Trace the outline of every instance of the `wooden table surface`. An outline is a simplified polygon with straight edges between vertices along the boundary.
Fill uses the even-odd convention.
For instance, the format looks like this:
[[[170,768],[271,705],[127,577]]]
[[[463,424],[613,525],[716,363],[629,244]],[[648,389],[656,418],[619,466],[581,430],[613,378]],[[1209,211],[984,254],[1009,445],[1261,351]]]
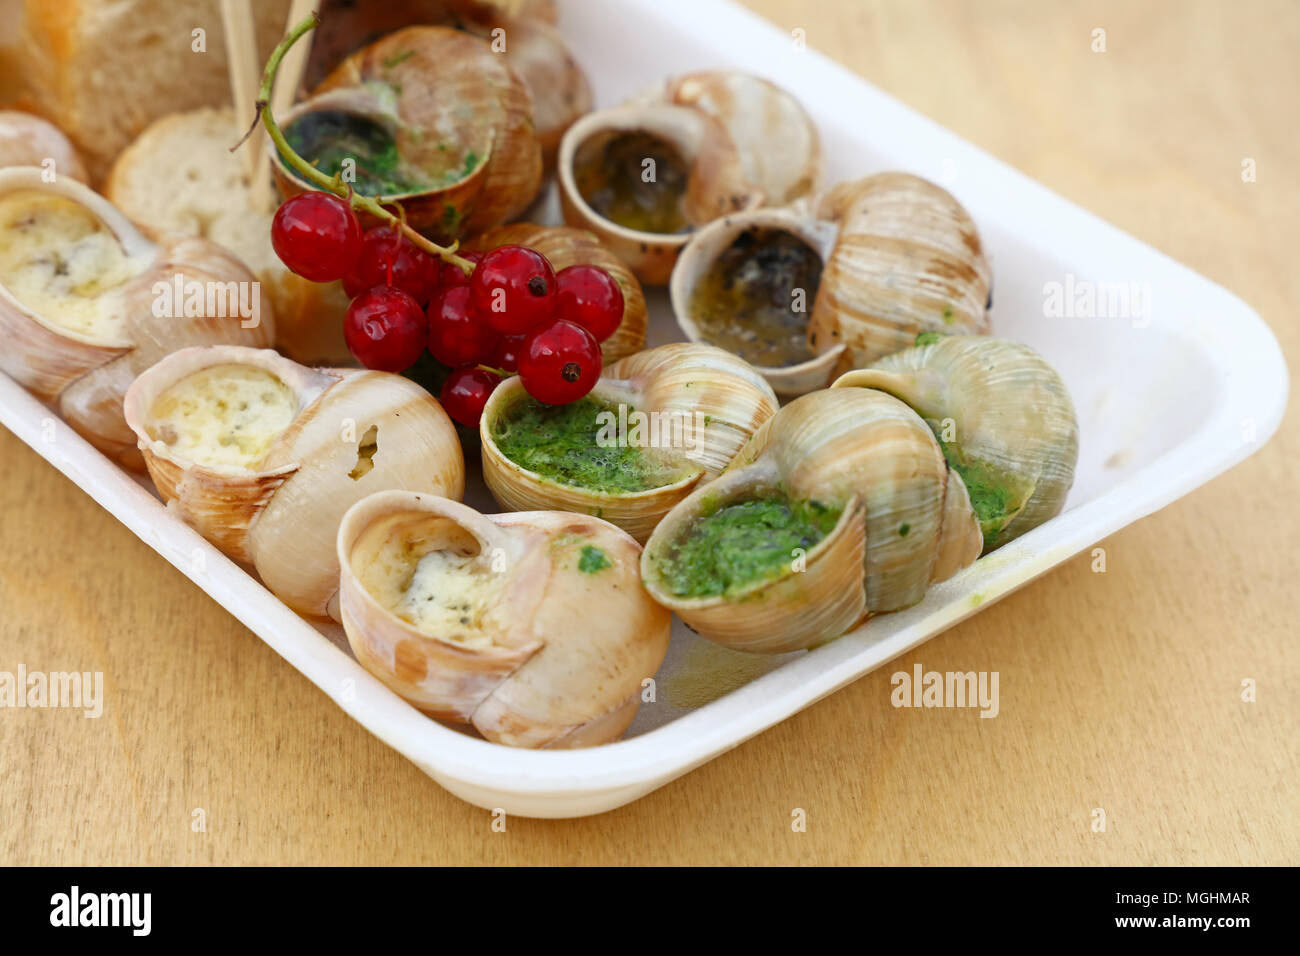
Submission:
[[[1292,413],[1269,445],[1233,471],[1106,541],[1106,574],[1083,555],[906,656],[691,774],[623,809],[579,821],[508,820],[506,833],[493,833],[489,814],[455,799],[362,729],[250,632],[7,431],[0,431],[0,670],[103,670],[108,705],[98,721],[64,710],[0,710],[0,863],[412,863],[1035,863],[1120,864],[1300,863],[1300,639],[1300,511],[1296,502],[1300,439]],[[749,6],[786,29],[804,28],[808,43],[1052,188],[1242,295],[1271,324],[1293,365],[1300,359],[1299,183],[1300,9],[1290,0],[1053,3],[946,0],[748,0]],[[889,674],[919,661],[929,670],[999,670],[1002,712],[984,721],[968,710],[893,710]],[[807,832],[791,832],[791,810],[806,810]],[[1093,28],[1106,30],[1106,53],[1091,52]],[[1256,160],[1257,181],[1242,182],[1242,159]],[[1242,679],[1256,681],[1257,701],[1242,702]],[[1094,809],[1106,811],[1106,832],[1093,832]]]

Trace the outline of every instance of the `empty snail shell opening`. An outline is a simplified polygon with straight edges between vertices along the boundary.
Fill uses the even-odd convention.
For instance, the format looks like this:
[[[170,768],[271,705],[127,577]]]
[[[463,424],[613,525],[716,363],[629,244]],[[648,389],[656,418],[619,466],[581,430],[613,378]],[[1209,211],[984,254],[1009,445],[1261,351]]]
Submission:
[[[0,230],[8,239],[0,250],[0,283],[24,308],[51,324],[98,341],[114,341],[124,335],[127,317],[112,294],[141,273],[147,264],[128,255],[115,235],[96,215],[68,197],[31,189],[19,189],[0,196]]]
[[[659,585],[671,596],[684,599],[727,597],[802,568],[809,552],[832,532],[844,511],[840,506],[813,500],[794,500],[775,491],[749,495],[721,504],[710,501],[695,515],[681,524],[653,558]]]
[[[604,130],[594,134],[579,144],[574,154],[573,173],[575,184],[584,201],[599,215],[623,227],[642,232],[669,235],[689,232],[692,226],[684,204],[690,173],[690,164],[675,144],[646,130]]]
[[[448,517],[437,515],[420,516],[396,515],[374,523],[360,534],[351,550],[350,563],[357,580],[381,607],[427,636],[473,648],[491,647],[497,628],[486,619],[503,577],[493,565],[492,555],[484,553],[478,539]]]
[[[690,294],[689,311],[703,341],[730,350],[756,366],[775,367],[795,365],[816,357],[808,341],[808,316],[820,285],[823,263],[820,253],[802,238],[786,230],[754,225],[739,231],[699,277]]]
[[[289,427],[297,413],[297,400],[291,388],[272,373],[256,366],[226,363],[203,368],[185,375],[161,392],[149,409],[143,425],[151,439],[164,443],[175,456],[202,465],[256,468],[267,456],[274,441]]]
[[[620,421],[637,420],[636,410],[627,404],[607,401],[592,394],[567,405],[551,406],[521,393],[490,422],[490,435],[499,452],[516,465],[557,483],[608,494],[637,493],[676,484],[695,477],[701,469],[678,457],[671,448],[658,447],[663,436],[654,432],[654,419],[650,416],[639,433],[619,428]]]

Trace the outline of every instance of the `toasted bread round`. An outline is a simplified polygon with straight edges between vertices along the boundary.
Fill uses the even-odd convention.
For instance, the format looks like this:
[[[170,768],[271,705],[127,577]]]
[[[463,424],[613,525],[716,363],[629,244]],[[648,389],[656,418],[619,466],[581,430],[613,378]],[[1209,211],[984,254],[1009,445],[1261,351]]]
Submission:
[[[310,282],[288,271],[273,250],[269,234],[274,208],[257,208],[241,153],[230,151],[244,133],[230,109],[202,108],[168,116],[155,122],[120,155],[109,173],[104,194],[125,214],[156,235],[176,234],[200,235],[227,248],[241,258],[256,275],[270,298],[277,318],[277,346],[295,360],[305,363],[353,364],[343,339],[342,320],[349,301],[339,282],[322,284]]]

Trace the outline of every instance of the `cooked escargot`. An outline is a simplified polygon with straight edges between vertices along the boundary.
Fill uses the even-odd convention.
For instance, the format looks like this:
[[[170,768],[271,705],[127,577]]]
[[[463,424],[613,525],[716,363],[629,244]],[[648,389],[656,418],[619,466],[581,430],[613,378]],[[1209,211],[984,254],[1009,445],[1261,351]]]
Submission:
[[[947,578],[980,556],[981,532],[961,477],[948,468],[930,427],[904,403],[878,390],[845,388],[817,391],[794,400],[760,428],[720,476],[679,503],[658,525],[645,547],[641,572],[650,594],[702,635],[733,649],[775,654],[809,647],[837,638],[870,615],[901,609],[919,602],[930,584]]]
[[[195,237],[154,244],[106,200],[66,174],[45,183],[40,167],[12,167],[0,170],[0,337],[0,369],[59,411],[72,428],[107,455],[127,467],[142,469],[143,463],[122,413],[122,397],[136,375],[174,350],[189,346],[225,343],[264,346],[274,341],[273,311],[246,267],[219,246]]]
[[[370,370],[305,368],[268,349],[214,347],[180,350],[144,372],[131,386],[125,397],[125,418],[136,436],[153,481],[170,510],[229,556],[253,566],[269,589],[297,613],[326,617],[339,588],[333,540],[343,514],[353,503],[377,490],[404,489],[459,498],[464,488],[464,462],[453,424],[435,399],[403,376]]]
[[[1060,375],[1031,348],[1016,342],[979,336],[922,336],[922,345],[887,356],[866,369],[851,371],[835,381],[833,388],[856,387],[883,390],[904,401],[926,420],[935,432],[949,465],[963,477],[983,532],[985,553],[1007,543],[1061,512],[1072,482],[1078,454],[1078,431],[1072,402]]]
[[[608,249],[591,232],[567,227],[555,227],[526,223],[517,223],[493,229],[464,243],[464,249],[486,251],[504,245],[516,244],[532,248],[546,257],[556,272],[573,265],[592,265],[607,271],[618,284],[623,294],[624,306],[623,318],[617,330],[601,344],[603,362],[609,364],[644,348],[648,314],[644,294],[640,284],[622,260]]]
[[[495,390],[484,409],[480,425],[484,479],[498,502],[509,510],[555,509],[602,516],[642,542],[672,506],[724,469],[748,437],[777,410],[776,397],[760,376],[739,358],[709,346],[676,343],[635,354],[608,367],[589,395],[569,405],[549,406],[528,396],[518,378],[507,380]]]
[[[622,258],[645,284],[664,285],[690,233],[721,217],[767,205],[783,204],[802,198],[816,187],[820,173],[820,147],[817,131],[799,103],[785,91],[758,77],[733,71],[680,76],[624,105],[587,115],[574,124],[561,141],[557,170],[565,221],[593,231]]]
[[[328,0],[321,9],[321,23],[317,30],[306,75],[307,85],[315,85],[326,73],[359,47],[393,31],[416,24],[452,27],[497,44],[494,49],[526,85],[532,100],[534,126],[548,164],[552,164],[561,135],[574,120],[592,109],[592,94],[587,78],[568,50],[555,25],[556,10],[547,3],[492,3],[479,0],[387,0],[383,3],[357,3],[353,0]]]
[[[640,582],[640,547],[625,533],[596,517],[552,512],[486,515],[442,497],[406,492],[381,492],[361,500],[346,513],[337,535],[337,557],[341,569],[340,615],[356,659],[391,689],[418,708],[441,719],[473,725],[487,740],[516,747],[574,748],[617,740],[636,714],[644,680],[652,677],[664,659],[669,642],[670,614],[648,597]]]
[[[50,161],[49,171],[56,175],[66,175],[83,182],[87,181],[87,173],[79,153],[64,133],[48,121],[29,113],[13,110],[0,110],[0,167],[19,166],[41,166]]]
[[[279,119],[290,147],[327,174],[353,172],[357,192],[401,202],[409,225],[427,234],[450,239],[492,228],[520,214],[538,193],[542,172],[541,148],[533,128],[532,107],[528,91],[506,62],[481,39],[451,28],[412,26],[386,36],[349,56],[304,100]],[[269,142],[278,185],[286,195],[304,191],[307,187]]]
[[[809,207],[754,211],[725,217],[699,230],[683,251],[671,278],[670,293],[680,327],[689,339],[731,348],[760,368],[779,394],[798,394],[825,386],[836,372],[862,366],[908,346],[920,332],[986,332],[991,276],[974,223],[961,205],[945,190],[916,176],[891,171],[835,186]]]

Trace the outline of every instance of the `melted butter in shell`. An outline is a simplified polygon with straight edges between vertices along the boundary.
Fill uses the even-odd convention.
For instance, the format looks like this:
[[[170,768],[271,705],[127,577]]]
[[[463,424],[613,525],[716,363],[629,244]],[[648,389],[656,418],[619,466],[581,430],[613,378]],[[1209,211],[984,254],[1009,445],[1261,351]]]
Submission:
[[[223,364],[196,371],[176,381],[155,400],[145,427],[151,438],[163,442],[179,457],[199,464],[255,468],[266,458],[273,442],[292,422],[298,410],[294,393],[275,375],[255,366]]]
[[[501,577],[492,570],[491,563],[481,552],[476,538],[446,518],[435,517],[400,528],[398,521],[378,522],[359,536],[352,555],[352,567],[365,589],[382,607],[428,636],[476,648],[491,646],[493,625],[487,620]]]
[[[143,271],[143,264],[127,256],[116,236],[91,212],[67,197],[34,190],[19,190],[0,196],[0,284],[29,311],[53,325],[92,338],[109,341],[122,337],[126,317],[114,292]]]

